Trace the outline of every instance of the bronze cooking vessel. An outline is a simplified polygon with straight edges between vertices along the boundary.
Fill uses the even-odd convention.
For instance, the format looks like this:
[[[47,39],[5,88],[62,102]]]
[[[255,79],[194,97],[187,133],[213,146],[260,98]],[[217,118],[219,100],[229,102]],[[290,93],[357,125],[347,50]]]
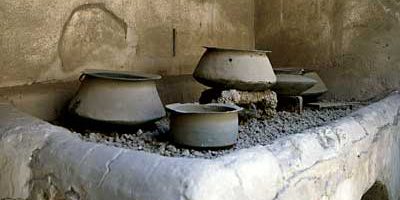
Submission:
[[[308,69],[297,68],[293,68],[287,67],[289,68],[274,68],[274,70],[278,77],[277,86],[279,85],[282,79],[281,75],[283,74],[297,77],[298,82],[296,86],[301,88],[295,92],[299,95],[306,97],[312,98],[317,97],[327,92],[328,90],[325,84],[321,78],[316,71]],[[303,78],[307,78],[312,79],[317,82],[311,86],[311,81]]]

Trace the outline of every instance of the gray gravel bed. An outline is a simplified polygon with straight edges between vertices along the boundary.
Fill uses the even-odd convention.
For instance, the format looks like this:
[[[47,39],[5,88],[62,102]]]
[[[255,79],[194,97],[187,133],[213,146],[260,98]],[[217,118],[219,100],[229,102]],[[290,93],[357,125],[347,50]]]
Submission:
[[[230,149],[208,150],[195,150],[176,146],[168,141],[168,120],[164,119],[156,123],[156,128],[145,130],[136,130],[120,132],[105,133],[95,132],[88,130],[77,133],[83,140],[92,142],[101,143],[118,147],[154,153],[170,157],[208,158],[209,159],[215,158],[232,152],[241,149],[253,147],[259,145],[266,145],[270,144],[277,139],[291,134],[295,134],[310,128],[320,126],[332,121],[350,114],[355,108],[312,110],[308,108],[301,114],[283,111],[278,113],[273,119],[252,118],[246,121],[241,121],[239,129],[239,138],[237,144]]]

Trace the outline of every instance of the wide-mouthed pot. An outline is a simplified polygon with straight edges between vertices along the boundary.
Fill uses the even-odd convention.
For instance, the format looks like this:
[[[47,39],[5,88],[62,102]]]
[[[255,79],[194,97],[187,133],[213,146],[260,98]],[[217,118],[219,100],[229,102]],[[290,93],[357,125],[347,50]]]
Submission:
[[[189,103],[187,104],[171,104],[166,106],[167,110],[171,112],[170,123],[170,130],[172,141],[180,145],[201,148],[210,148],[232,146],[237,142],[238,136],[238,126],[239,121],[237,113],[243,109],[235,105],[219,104],[195,104]]]
[[[194,78],[199,82],[209,87],[225,89],[235,89],[247,91],[255,91],[266,90],[276,83],[276,77],[267,54],[270,51],[252,50],[227,49],[212,47],[204,47],[207,49],[200,60],[193,74]]]
[[[321,78],[318,74],[318,73],[313,70],[308,69],[296,68],[274,68],[274,70],[277,75],[282,74],[302,75],[303,77],[310,78],[316,81],[316,84],[302,92],[300,95],[305,97],[314,98],[319,96],[327,92],[329,90],[328,89],[325,84]]]
[[[325,93],[328,92],[328,88],[327,87],[317,72],[310,70],[305,70],[303,74],[303,76],[316,80],[317,82],[315,85],[302,93],[301,96],[312,98],[320,96]]]
[[[133,125],[138,125],[157,120],[165,116],[165,111],[157,91],[155,81],[162,77],[157,75],[129,72],[101,70],[87,70],[82,73],[81,79],[81,85],[77,93],[71,102],[69,107],[69,111],[81,117],[88,118],[94,120],[116,124]]]
[[[302,75],[292,74],[281,74],[277,73],[277,82],[275,86],[274,86],[272,90],[276,92],[277,94],[287,96],[300,96],[303,92],[312,87],[318,82],[314,79],[308,78]]]

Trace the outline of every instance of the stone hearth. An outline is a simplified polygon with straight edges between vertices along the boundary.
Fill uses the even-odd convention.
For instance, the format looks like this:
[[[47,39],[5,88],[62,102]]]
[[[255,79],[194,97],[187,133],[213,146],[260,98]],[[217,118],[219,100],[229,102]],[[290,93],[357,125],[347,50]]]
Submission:
[[[400,152],[400,126],[399,121],[400,95],[396,93],[380,101],[364,108],[346,117],[325,126],[311,129],[298,134],[282,138],[269,145],[242,150],[213,160],[163,157],[158,155],[85,142],[64,128],[58,127],[21,112],[5,101],[0,102],[0,174],[8,174],[0,177],[0,197],[4,199],[94,199],[174,200],[179,199],[206,200],[310,199],[359,200],[368,189],[378,183],[386,187],[389,199],[394,200],[400,198],[400,164],[398,160]]]

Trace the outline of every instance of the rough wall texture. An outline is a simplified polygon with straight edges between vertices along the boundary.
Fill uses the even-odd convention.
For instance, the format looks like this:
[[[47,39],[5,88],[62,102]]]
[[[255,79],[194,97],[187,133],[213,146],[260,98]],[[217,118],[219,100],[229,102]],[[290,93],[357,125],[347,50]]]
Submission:
[[[396,0],[296,0],[292,1],[274,0],[255,0],[255,24],[256,48],[272,50],[271,59],[274,66],[282,66],[305,67],[319,70],[331,91],[330,95],[339,98],[348,99],[352,98],[361,99],[366,99],[383,92],[400,86],[400,54],[400,50],[398,33],[400,32],[400,3]]]
[[[399,40],[397,34],[400,30],[400,4],[395,0],[336,0],[296,0],[292,1],[274,0],[194,0],[180,1],[158,0],[151,1],[107,0],[72,0],[68,1],[56,0],[31,0],[25,1],[3,0],[0,5],[0,87],[28,84],[50,80],[74,79],[83,68],[99,68],[133,70],[170,75],[190,74],[203,52],[201,46],[207,45],[242,48],[272,49],[271,59],[275,66],[300,66],[319,70],[331,91],[331,96],[347,99],[367,99],[377,94],[400,86],[400,71]],[[175,40],[173,36],[173,29],[177,30]]]
[[[113,147],[101,144],[84,142],[66,129],[52,125],[22,113],[4,101],[0,100],[0,199],[57,200],[61,199],[106,200],[112,199],[125,200],[206,200],[345,200],[360,200],[365,192],[364,200],[369,198],[368,190],[374,185],[380,185],[378,191],[383,191],[380,199],[398,200],[400,196],[400,119],[400,94],[394,94],[381,101],[362,109],[349,116],[322,127],[314,128],[301,133],[280,139],[267,146],[261,146],[239,151],[213,160],[162,157],[158,155]]]
[[[254,48],[254,0],[193,0],[181,1],[159,0],[144,1],[118,0],[29,0],[25,1],[1,0],[0,5],[0,87],[5,86],[19,85],[52,80],[75,78],[80,71],[85,68],[100,68],[134,70],[163,74],[174,75],[191,73],[203,51],[201,46],[210,45],[243,48]],[[174,50],[173,29],[176,29],[175,46]]]

